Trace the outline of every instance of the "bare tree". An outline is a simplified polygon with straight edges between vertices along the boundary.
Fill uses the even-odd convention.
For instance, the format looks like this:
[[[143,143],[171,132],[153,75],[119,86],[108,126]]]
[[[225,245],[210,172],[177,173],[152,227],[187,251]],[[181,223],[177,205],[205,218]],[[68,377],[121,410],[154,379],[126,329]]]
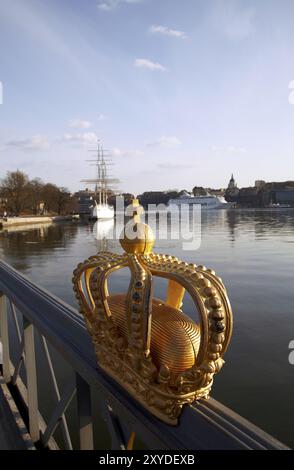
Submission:
[[[8,172],[6,176],[2,181],[0,185],[0,200],[3,210],[6,210],[16,215],[23,211],[28,211],[36,215],[41,212],[54,213],[62,214],[71,209],[74,205],[69,190],[63,187],[59,187],[51,183],[44,184],[40,178],[29,179],[27,175],[18,170],[14,172]]]
[[[44,184],[40,178],[34,178],[34,179],[28,182],[28,204],[33,213],[36,215],[42,211],[43,193]]]
[[[7,210],[17,215],[23,210],[27,208],[28,202],[27,195],[28,197],[28,186],[29,180],[27,175],[18,170],[14,172],[8,172],[6,177],[2,180],[1,187],[1,194],[2,198],[6,200],[6,204]]]
[[[48,213],[50,213],[57,212],[58,206],[57,202],[58,200],[58,194],[59,190],[57,186],[53,184],[49,183],[48,183],[43,186],[42,194],[42,198],[44,203],[44,211]]]
[[[67,188],[61,187],[59,189],[58,187],[57,200],[57,211],[59,215],[64,211],[69,202],[70,198],[70,194]]]
[[[64,212],[70,200],[70,194],[67,188],[60,187],[60,188],[53,184],[48,183],[43,186],[42,193],[44,205],[45,212],[54,212],[60,214]]]

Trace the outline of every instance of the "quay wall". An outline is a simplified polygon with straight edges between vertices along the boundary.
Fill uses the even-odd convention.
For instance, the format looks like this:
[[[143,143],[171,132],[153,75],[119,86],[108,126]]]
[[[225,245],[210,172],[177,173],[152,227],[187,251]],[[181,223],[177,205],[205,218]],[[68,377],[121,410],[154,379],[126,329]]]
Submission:
[[[77,216],[73,216],[69,215],[71,216],[67,216],[37,217],[9,217],[0,221],[0,227],[4,228],[12,226],[23,225],[27,225],[45,223],[50,223],[54,222],[70,220],[80,218]]]

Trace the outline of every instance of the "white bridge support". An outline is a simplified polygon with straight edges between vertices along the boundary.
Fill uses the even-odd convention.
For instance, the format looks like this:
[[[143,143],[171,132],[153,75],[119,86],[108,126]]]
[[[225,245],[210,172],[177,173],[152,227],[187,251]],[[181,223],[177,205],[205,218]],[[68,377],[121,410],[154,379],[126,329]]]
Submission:
[[[13,397],[18,397],[19,410],[30,434],[31,439],[37,448],[58,448],[54,436],[59,426],[63,438],[59,448],[72,449],[95,449],[94,430],[99,435],[93,411],[91,393],[99,396],[99,413],[106,423],[111,439],[113,449],[129,449],[135,433],[148,449],[214,450],[223,449],[287,449],[284,445],[252,424],[213,399],[185,407],[178,426],[169,426],[151,415],[97,365],[93,346],[83,320],[76,310],[30,281],[24,276],[0,260],[0,325],[2,352],[1,381],[5,382]],[[45,422],[40,412],[39,404],[38,378],[47,382],[46,389],[53,390],[51,417]],[[56,354],[69,365],[73,373],[72,379],[60,390],[54,369]],[[74,447],[71,435],[73,428],[67,422],[66,413],[70,404],[75,404],[78,417],[76,433],[79,437],[79,445]],[[42,368],[38,368],[38,355],[43,353],[43,358],[49,368],[49,376],[44,376]],[[54,361],[50,356],[54,349]]]

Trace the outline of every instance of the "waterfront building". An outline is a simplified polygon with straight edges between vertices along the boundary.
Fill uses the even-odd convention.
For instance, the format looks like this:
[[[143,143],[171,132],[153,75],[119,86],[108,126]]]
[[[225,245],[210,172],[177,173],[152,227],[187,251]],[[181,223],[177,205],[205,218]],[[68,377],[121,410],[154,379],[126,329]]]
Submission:
[[[226,190],[222,188],[216,189],[208,187],[208,188],[201,187],[195,186],[192,190],[192,195],[195,196],[205,196],[209,195],[220,196],[224,196]]]
[[[263,180],[256,180],[255,183],[255,187],[260,189],[264,187],[266,184],[267,183]]]
[[[232,202],[241,207],[261,207],[286,206],[294,207],[294,181],[278,182],[267,182],[263,180],[256,180],[253,187],[238,188],[233,175],[232,175],[225,193],[225,197],[228,202]]]
[[[138,194],[138,199],[143,207],[147,207],[149,203],[150,204],[156,204],[156,205],[161,203],[167,205],[170,199],[178,197],[179,193],[179,192],[175,190],[173,191],[153,191],[145,192],[139,195]]]
[[[241,188],[236,195],[236,201],[238,205],[246,207],[260,207],[262,204],[261,192],[258,188],[254,187],[244,187],[246,188]]]
[[[78,191],[75,195],[75,196],[78,200],[79,206],[79,214],[81,215],[85,215],[90,216],[92,211],[92,208],[94,204],[94,191],[92,191],[87,188],[84,190]]]
[[[119,198],[125,207],[131,204],[133,200],[135,197],[133,194],[129,193],[124,193],[120,194],[112,194],[108,196],[108,203],[116,209],[117,202],[119,201]]]
[[[276,204],[287,204],[293,206],[294,206],[294,188],[287,188],[283,190],[277,190],[275,193]]]

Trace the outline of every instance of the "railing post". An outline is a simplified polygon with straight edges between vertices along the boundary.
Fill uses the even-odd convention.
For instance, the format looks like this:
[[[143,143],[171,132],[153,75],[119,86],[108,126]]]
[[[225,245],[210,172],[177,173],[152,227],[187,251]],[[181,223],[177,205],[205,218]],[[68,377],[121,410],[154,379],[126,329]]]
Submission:
[[[78,374],[76,374],[77,398],[78,414],[79,424],[80,446],[80,450],[94,450],[93,430],[91,404],[91,396],[90,387],[86,381]]]
[[[24,318],[24,345],[26,362],[27,380],[28,401],[29,423],[29,430],[31,438],[33,442],[37,442],[40,436],[39,425],[38,397],[37,388],[36,361],[35,354],[34,331],[34,326]]]
[[[2,351],[3,373],[3,378],[6,383],[10,382],[11,378],[10,365],[9,339],[8,317],[7,312],[7,300],[4,295],[0,293],[0,325],[1,333]]]

